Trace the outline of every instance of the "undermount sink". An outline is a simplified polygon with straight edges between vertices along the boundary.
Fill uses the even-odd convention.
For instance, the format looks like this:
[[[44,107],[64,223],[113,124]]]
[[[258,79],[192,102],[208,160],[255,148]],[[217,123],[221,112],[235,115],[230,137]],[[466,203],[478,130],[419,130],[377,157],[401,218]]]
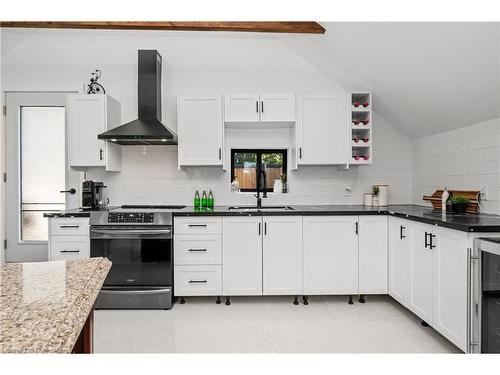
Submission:
[[[231,211],[289,211],[294,210],[294,208],[289,206],[263,206],[259,208],[256,206],[232,206],[228,208]]]

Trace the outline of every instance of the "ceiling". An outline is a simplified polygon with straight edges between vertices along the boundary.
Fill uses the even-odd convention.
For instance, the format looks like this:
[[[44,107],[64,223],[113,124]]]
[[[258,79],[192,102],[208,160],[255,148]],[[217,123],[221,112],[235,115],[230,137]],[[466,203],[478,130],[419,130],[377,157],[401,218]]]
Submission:
[[[326,30],[325,36],[285,36],[281,38],[283,43],[326,75],[337,81],[348,90],[370,90],[374,92],[374,105],[378,114],[412,138],[418,138],[500,117],[500,23],[321,23]]]

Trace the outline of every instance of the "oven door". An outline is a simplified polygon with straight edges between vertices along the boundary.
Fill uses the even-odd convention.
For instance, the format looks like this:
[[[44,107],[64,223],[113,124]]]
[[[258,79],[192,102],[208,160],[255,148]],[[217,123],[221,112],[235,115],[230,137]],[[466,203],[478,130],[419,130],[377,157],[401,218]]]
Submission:
[[[104,283],[104,289],[111,287],[125,287],[136,288],[153,286],[157,287],[173,285],[172,250],[172,240],[171,227],[167,226],[93,226],[90,233],[91,243],[91,257],[105,257],[112,261],[112,266]]]

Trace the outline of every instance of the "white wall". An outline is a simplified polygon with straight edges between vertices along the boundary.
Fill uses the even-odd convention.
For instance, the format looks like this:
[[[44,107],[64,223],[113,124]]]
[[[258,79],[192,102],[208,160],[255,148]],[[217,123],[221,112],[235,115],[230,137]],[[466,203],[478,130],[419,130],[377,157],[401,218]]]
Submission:
[[[312,65],[289,49],[274,36],[265,34],[225,33],[158,32],[79,30],[5,30],[1,31],[2,43],[2,75],[5,90],[79,90],[88,79],[90,72],[97,68],[103,71],[102,83],[109,93],[122,103],[122,121],[135,119],[137,111],[137,49],[158,49],[163,57],[163,119],[171,128],[176,129],[176,96],[183,93],[274,92],[316,93],[320,92],[343,93],[343,88],[321,73]],[[412,156],[410,140],[393,126],[376,116],[374,120],[374,164],[342,171],[334,167],[303,167],[289,176],[291,194],[284,196],[272,196],[268,202],[349,204],[361,202],[361,195],[376,183],[389,183],[391,191],[390,198],[393,203],[406,203],[411,201]],[[177,167],[177,147],[139,147],[122,147],[123,167],[122,173],[107,173],[98,168],[89,169],[88,177],[103,181],[108,185],[111,204],[132,203],[179,203],[190,204],[195,189],[214,188],[217,204],[250,203],[254,201],[253,196],[229,194],[227,173],[217,168],[191,168],[179,171]],[[347,184],[353,187],[353,197],[344,197],[344,188]]]
[[[431,136],[418,139],[414,141],[414,193],[413,200],[415,204],[423,204],[422,196],[431,194],[436,190],[445,186],[449,189],[479,190],[482,185],[486,185],[488,189],[488,194],[484,212],[500,214],[500,118],[495,119]]]

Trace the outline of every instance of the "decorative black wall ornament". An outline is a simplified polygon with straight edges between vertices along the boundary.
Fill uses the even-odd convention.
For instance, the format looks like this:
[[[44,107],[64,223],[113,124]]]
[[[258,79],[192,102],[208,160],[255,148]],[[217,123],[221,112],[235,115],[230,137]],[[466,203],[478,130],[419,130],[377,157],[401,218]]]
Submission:
[[[87,90],[87,94],[105,94],[106,92],[104,88],[101,84],[98,83],[98,80],[101,76],[101,71],[97,69],[96,71],[91,74],[90,83]]]

